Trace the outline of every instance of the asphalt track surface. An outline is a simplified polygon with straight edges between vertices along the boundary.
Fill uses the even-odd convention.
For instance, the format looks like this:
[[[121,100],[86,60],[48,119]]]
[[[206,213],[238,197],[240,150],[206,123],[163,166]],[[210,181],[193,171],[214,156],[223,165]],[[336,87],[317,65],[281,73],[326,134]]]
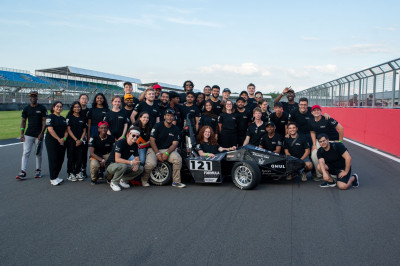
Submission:
[[[346,143],[353,158],[353,170],[360,175],[360,187],[341,192],[336,188],[320,188],[318,182],[265,182],[252,191],[241,191],[230,182],[217,185],[205,185],[189,183],[187,188],[180,189],[169,186],[144,188],[136,187],[114,193],[106,183],[92,186],[88,180],[73,183],[65,181],[58,187],[51,186],[48,179],[47,154],[43,154],[44,178],[19,181],[14,179],[20,168],[22,145],[0,147],[1,188],[0,219],[1,236],[0,247],[0,265],[7,265],[398,265],[400,257],[400,191],[399,180],[400,164],[365,150],[352,144]],[[31,158],[28,170],[28,175],[33,176],[35,159]],[[62,171],[66,179],[65,166]]]

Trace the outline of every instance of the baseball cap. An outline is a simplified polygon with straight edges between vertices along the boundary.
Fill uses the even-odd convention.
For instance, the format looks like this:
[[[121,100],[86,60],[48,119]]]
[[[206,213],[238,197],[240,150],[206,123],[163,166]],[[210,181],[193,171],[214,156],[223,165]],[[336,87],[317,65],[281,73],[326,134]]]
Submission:
[[[275,127],[275,125],[272,121],[268,121],[266,124],[266,128],[269,124],[270,125],[274,127]]]
[[[224,90],[223,88],[223,92],[227,92],[231,93],[231,90],[229,88],[225,88]]]
[[[29,96],[38,96],[38,92],[36,91],[31,91],[29,94]]]
[[[322,110],[322,108],[318,105],[314,105],[314,107],[313,105],[311,109],[313,112],[314,109],[318,109]]]
[[[155,84],[154,86],[153,84],[153,89],[155,90],[159,90],[157,89],[161,90],[162,89],[160,85],[159,84]]]
[[[295,93],[293,89],[289,89],[287,93]]]
[[[244,102],[246,102],[246,100],[242,97],[238,97],[236,100],[236,102],[240,101],[240,100]]]
[[[124,96],[124,100],[131,99],[129,100],[133,100],[133,98],[132,94],[125,94]]]
[[[109,127],[109,124],[105,121],[101,121],[98,123],[98,127],[100,127],[102,125],[107,125],[105,126]]]

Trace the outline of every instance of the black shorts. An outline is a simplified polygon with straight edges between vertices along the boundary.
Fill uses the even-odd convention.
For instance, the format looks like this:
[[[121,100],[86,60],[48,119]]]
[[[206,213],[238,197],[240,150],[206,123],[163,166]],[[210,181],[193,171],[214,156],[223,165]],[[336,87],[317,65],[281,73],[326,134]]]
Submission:
[[[330,167],[329,169],[329,173],[332,175],[336,175],[337,176],[337,180],[338,182],[342,182],[347,184],[351,176],[351,167],[347,175],[341,178],[338,177],[338,174],[343,170],[345,169],[333,169],[333,171]]]

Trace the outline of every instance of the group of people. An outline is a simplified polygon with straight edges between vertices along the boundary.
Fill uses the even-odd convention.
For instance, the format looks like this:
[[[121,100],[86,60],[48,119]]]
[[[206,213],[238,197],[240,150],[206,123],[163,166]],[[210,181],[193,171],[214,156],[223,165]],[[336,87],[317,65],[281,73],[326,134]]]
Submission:
[[[124,82],[124,96],[112,96],[110,109],[106,97],[101,93],[97,93],[93,99],[91,108],[87,107],[89,96],[81,93],[78,100],[73,102],[66,118],[61,115],[63,103],[59,101],[54,102],[48,115],[45,107],[37,103],[38,93],[34,91],[30,93],[30,105],[26,106],[22,112],[21,139],[24,143],[21,171],[17,178],[21,180],[26,178],[27,161],[36,144],[36,165],[35,178],[41,177],[41,159],[42,141],[44,137],[48,154],[50,181],[51,185],[58,185],[64,180],[59,176],[67,152],[67,179],[72,182],[83,180],[86,176],[87,163],[89,158],[91,184],[97,184],[98,180],[104,178],[109,182],[112,190],[119,191],[123,188],[129,188],[134,179],[140,176],[140,184],[145,187],[149,186],[150,174],[160,160],[172,163],[172,186],[182,188],[186,186],[181,181],[180,171],[182,166],[182,159],[177,150],[183,128],[189,126],[196,136],[197,142],[196,148],[200,156],[212,157],[219,152],[234,150],[238,147],[250,144],[280,154],[293,156],[305,161],[305,167],[301,174],[301,181],[308,181],[307,173],[311,171],[314,181],[325,180],[321,187],[333,187],[337,185],[340,189],[359,186],[358,175],[351,173],[351,157],[342,142],[344,134],[343,127],[327,114],[322,115],[322,107],[315,105],[309,108],[307,98],[301,98],[295,103],[295,92],[290,88],[285,88],[280,96],[275,99],[272,111],[262,93],[255,90],[256,86],[251,82],[236,100],[231,99],[231,90],[227,88],[221,90],[218,85],[204,87],[203,92],[193,93],[194,83],[189,80],[183,83],[184,92],[165,91],[157,84],[147,89],[136,99],[132,94],[132,83]],[[285,94],[288,102],[279,101]],[[25,131],[27,120],[29,125]]]

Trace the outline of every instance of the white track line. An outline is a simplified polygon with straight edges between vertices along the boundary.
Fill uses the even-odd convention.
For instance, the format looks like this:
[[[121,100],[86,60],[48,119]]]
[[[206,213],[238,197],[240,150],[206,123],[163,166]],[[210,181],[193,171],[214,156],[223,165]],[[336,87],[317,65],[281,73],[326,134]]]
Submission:
[[[370,151],[385,157],[390,159],[398,163],[400,163],[400,159],[396,157],[385,153],[378,150],[374,148],[369,147],[365,145],[354,141],[346,138],[344,138],[345,140],[346,141]]]
[[[16,145],[21,144],[23,144],[23,142],[17,142],[19,143],[14,143],[2,145],[0,145],[0,148],[3,147]]]

